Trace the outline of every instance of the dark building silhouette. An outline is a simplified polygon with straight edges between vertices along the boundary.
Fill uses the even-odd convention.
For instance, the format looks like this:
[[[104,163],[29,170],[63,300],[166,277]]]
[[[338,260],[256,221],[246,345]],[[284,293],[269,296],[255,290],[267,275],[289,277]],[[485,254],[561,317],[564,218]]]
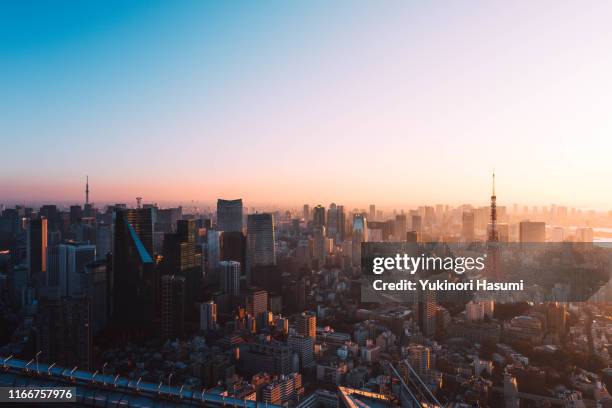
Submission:
[[[27,255],[30,281],[37,286],[38,282],[42,282],[42,276],[47,270],[47,218],[40,218],[38,219],[30,220],[28,225],[27,240]]]
[[[326,226],[326,211],[324,207],[320,205],[317,205],[317,206],[313,208],[313,227],[319,227]]]
[[[92,351],[91,334],[90,309],[89,300],[84,296],[66,297],[54,300],[42,300],[40,306],[40,312],[37,323],[38,333],[38,349],[42,351],[41,360],[61,366],[72,367],[76,366],[80,369],[86,370],[91,367],[91,355]]]
[[[184,277],[173,275],[164,275],[161,279],[161,334],[163,338],[173,338],[182,336],[184,333],[185,309],[185,285],[186,281]]]
[[[252,214],[248,216],[247,245],[246,269],[247,273],[247,279],[248,283],[252,282],[252,267],[259,266],[276,265],[275,241],[274,222],[273,214],[265,213],[260,214]]]
[[[155,315],[158,286],[157,273],[152,255],[152,231],[151,208],[146,209],[125,209],[117,211],[115,215],[115,236],[112,260],[113,298],[113,321],[122,325],[127,325],[136,330],[152,323]]]
[[[164,236],[162,269],[164,274],[181,276],[185,279],[184,302],[186,308],[185,313],[188,320],[195,321],[199,318],[199,313],[198,306],[201,301],[201,291],[202,277],[201,258],[196,255],[196,232],[195,234],[196,226],[195,220],[177,220],[176,233],[166,233]]]
[[[235,231],[231,232],[223,232],[221,236],[220,261],[233,261],[240,262],[241,266],[241,274],[245,275],[246,249],[246,239],[242,232]]]
[[[217,204],[217,228],[219,231],[232,232],[242,232],[243,226],[243,208],[242,199],[228,200],[218,199]]]
[[[74,205],[70,206],[70,223],[71,225],[80,222],[83,216],[82,207],[79,205]]]
[[[43,205],[39,210],[39,216],[47,219],[48,225],[48,231],[58,231],[62,229],[62,225],[61,212],[58,210],[56,205]]]

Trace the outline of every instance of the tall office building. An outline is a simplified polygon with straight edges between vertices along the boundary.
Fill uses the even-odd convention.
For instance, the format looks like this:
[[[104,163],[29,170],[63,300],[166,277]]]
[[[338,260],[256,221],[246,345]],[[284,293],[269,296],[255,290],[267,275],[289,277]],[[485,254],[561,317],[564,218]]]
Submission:
[[[395,216],[394,235],[395,240],[400,242],[406,240],[407,224],[406,214],[399,214]]]
[[[220,231],[212,230],[208,230],[206,235],[207,239],[206,254],[206,258],[207,270],[205,271],[207,275],[211,274],[216,277],[221,255],[221,238],[222,234]]]
[[[236,296],[240,294],[240,280],[241,266],[239,262],[233,261],[220,261],[219,264],[220,279],[221,285],[221,290],[224,294],[228,294]]]
[[[47,218],[47,225],[48,231],[59,231],[62,226],[62,218],[61,213],[58,209],[56,205],[42,205],[39,210],[39,218]]]
[[[368,242],[368,226],[366,217],[362,214],[354,214],[353,218],[352,231],[352,261],[353,265],[361,265],[361,242]]]
[[[233,232],[235,231],[242,232],[243,226],[243,206],[242,199],[228,200],[218,199],[217,204],[217,227],[219,231]]]
[[[246,239],[242,232],[223,232],[221,236],[220,255],[220,260],[225,261],[235,261],[241,263],[242,274],[244,274],[246,255]]]
[[[172,274],[185,271],[199,266],[196,260],[195,245],[195,220],[177,220],[177,229],[175,233],[165,233],[163,243],[163,252],[164,256],[163,260],[166,273]]]
[[[375,204],[371,204],[369,207],[369,213],[368,217],[370,221],[372,221],[376,220],[376,208]]]
[[[180,276],[172,275],[165,275],[161,277],[161,334],[163,338],[173,338],[182,336],[184,332],[185,308],[185,278]]]
[[[303,209],[303,217],[306,222],[308,222],[310,219],[310,207],[308,204],[304,204]]]
[[[313,258],[317,260],[319,267],[322,267],[325,263],[328,253],[328,244],[326,236],[326,231],[325,227],[315,227],[313,235]]]
[[[38,350],[42,351],[41,360],[50,363],[55,363],[59,366],[72,367],[76,366],[84,371],[90,368],[92,360],[91,356],[92,350],[91,336],[90,307],[89,300],[84,296],[68,297],[53,300],[45,299],[41,300],[39,317],[37,321],[38,335]]]
[[[113,320],[127,327],[136,330],[151,323],[155,316],[158,283],[158,279],[154,261],[151,254],[152,248],[152,226],[151,209],[119,209],[115,215],[114,239],[112,260],[113,304]]]
[[[129,223],[147,252],[152,256],[154,255],[153,246],[153,222],[154,224],[153,208],[143,208],[139,209],[122,209],[115,214],[115,219],[119,218],[119,213]]]
[[[341,242],[345,239],[346,235],[346,217],[344,207],[343,205],[338,205],[336,209],[337,225],[337,231],[336,238],[337,238],[339,242]]]
[[[106,327],[110,314],[110,279],[109,275],[110,269],[106,260],[99,260],[90,263],[85,266],[85,271],[83,274],[81,284],[82,293],[88,298],[90,305],[90,318],[92,335],[95,335]]]
[[[409,346],[408,351],[409,355],[408,360],[412,367],[420,377],[426,380],[430,378],[432,366],[431,361],[431,349],[423,345],[417,344]]]
[[[522,221],[519,225],[519,241],[522,243],[545,243],[545,222],[540,222]]]
[[[59,283],[58,281],[59,296],[72,296],[84,293],[82,285],[85,271],[87,265],[96,259],[96,249],[95,245],[91,245],[73,242],[69,242],[59,245]]]
[[[177,220],[177,228],[176,232],[179,236],[180,240],[184,242],[195,243],[196,239],[195,240],[196,232],[196,221],[192,219],[188,220]]]
[[[326,236],[337,238],[338,226],[337,207],[335,203],[331,203],[329,208],[327,211]]]
[[[474,216],[473,212],[463,212],[462,217],[462,237],[465,243],[469,243],[473,242],[475,238],[475,227]]]
[[[436,317],[437,303],[435,291],[427,290],[429,291],[422,291],[418,292],[415,306],[418,326],[422,333],[427,337],[431,337],[435,335],[436,331]]]
[[[193,243],[183,241],[178,233],[165,233],[163,241],[163,267],[166,274],[173,274],[181,272],[196,266],[195,261],[195,244]]]
[[[29,220],[27,232],[27,256],[30,282],[36,284],[42,282],[43,275],[47,269],[47,218],[38,218],[40,219]]]
[[[276,265],[275,241],[274,218],[272,214],[266,213],[260,213],[256,214],[252,214],[248,216],[247,236],[247,280],[250,284],[252,280],[251,272],[253,267],[258,266],[263,266]]]
[[[326,212],[325,208],[321,205],[317,205],[317,206],[313,208],[313,227],[317,227],[326,226]]]
[[[83,216],[82,207],[79,205],[71,205],[70,208],[69,214],[70,218],[70,223],[71,225],[76,224],[80,222]]]
[[[217,304],[211,300],[206,302],[201,303],[200,308],[200,330],[204,331],[211,330],[215,330],[217,327]]]
[[[99,224],[96,229],[96,241],[95,239],[96,247],[96,253],[97,259],[106,259],[107,255],[112,252],[112,236],[113,238],[112,230],[112,226],[109,224]]]

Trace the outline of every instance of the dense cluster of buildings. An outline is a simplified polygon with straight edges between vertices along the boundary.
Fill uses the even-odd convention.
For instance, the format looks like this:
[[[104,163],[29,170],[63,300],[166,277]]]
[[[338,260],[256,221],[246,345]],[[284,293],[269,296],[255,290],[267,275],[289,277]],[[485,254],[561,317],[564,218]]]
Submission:
[[[408,302],[376,305],[360,301],[361,249],[362,242],[511,242],[534,243],[570,241],[594,242],[593,224],[611,225],[611,214],[587,213],[562,207],[507,209],[496,204],[494,195],[490,207],[423,206],[409,211],[383,212],[375,208],[346,210],[343,205],[316,206],[295,210],[260,212],[243,207],[242,200],[218,200],[216,209],[184,212],[182,208],[162,208],[154,204],[114,204],[99,209],[89,202],[88,190],[85,205],[2,208],[0,219],[0,356],[14,355],[86,370],[102,370],[152,382],[169,381],[235,398],[289,406],[341,406],[356,398],[390,405],[403,403],[401,388],[422,387],[449,405],[516,406],[521,398],[550,398],[565,401],[587,399],[609,404],[604,368],[610,363],[607,347],[612,334],[609,311],[603,306],[564,302],[500,305],[489,299],[470,299],[449,304],[426,291]],[[554,360],[563,355],[566,367]],[[569,370],[570,365],[581,367],[581,371]]]

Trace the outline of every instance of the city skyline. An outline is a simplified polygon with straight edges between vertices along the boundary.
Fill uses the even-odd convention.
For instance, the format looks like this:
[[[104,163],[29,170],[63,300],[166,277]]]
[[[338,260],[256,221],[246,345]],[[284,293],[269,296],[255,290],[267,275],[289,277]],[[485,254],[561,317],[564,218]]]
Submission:
[[[102,208],[120,203],[125,204],[130,208],[137,208],[144,203],[164,207],[180,206],[199,211],[205,209],[212,211],[219,201],[245,201],[247,209],[255,211],[276,210],[283,208],[288,208],[299,211],[302,206],[306,204],[313,206],[320,205],[330,205],[339,204],[348,208],[366,211],[366,207],[376,206],[377,210],[390,211],[403,210],[425,206],[434,206],[443,205],[452,207],[471,206],[475,208],[487,206],[487,200],[479,199],[463,202],[446,199],[428,202],[415,199],[409,202],[399,203],[392,203],[382,200],[375,203],[371,201],[362,201],[358,203],[341,201],[332,199],[327,202],[315,199],[308,199],[303,202],[287,202],[270,200],[257,202],[252,202],[240,195],[229,198],[222,195],[201,200],[158,200],[147,197],[128,197],[111,200],[90,200],[89,177],[86,176],[85,189],[82,193],[84,198],[69,199],[65,197],[61,199],[44,199],[38,198],[27,200],[4,200],[0,205],[10,206],[15,205],[31,206],[38,207],[49,204],[58,205],[66,208],[72,205],[89,204]],[[526,207],[530,213],[535,209],[539,211],[551,207],[564,207],[584,211],[593,211],[603,213],[608,213],[612,210],[605,206],[598,207],[583,207],[576,205],[572,205],[561,202],[518,202],[502,201],[501,206],[507,208],[511,213],[516,209],[523,214]]]
[[[612,178],[612,52],[612,3],[599,0],[585,4],[567,1],[511,2],[307,1],[214,2],[207,0],[0,1],[0,252],[0,401],[39,405],[70,402],[75,407],[127,405],[274,408],[612,407],[612,189],[606,188]]]
[[[500,203],[553,204],[607,210],[612,193],[604,188],[612,173],[608,165],[612,124],[606,108],[612,103],[612,59],[606,51],[612,35],[608,22],[611,6],[603,1],[587,7],[569,3],[514,4],[501,8],[483,3],[469,10],[459,5],[422,5],[391,1],[383,5],[336,3],[233,5],[198,2],[146,4],[137,2],[123,7],[99,4],[42,5],[33,10],[21,3],[3,5],[0,56],[6,63],[0,67],[0,109],[4,116],[0,130],[3,146],[9,146],[0,178],[0,197],[9,202],[80,200],[82,196],[82,178],[91,177],[93,202],[125,202],[138,195],[149,201],[213,201],[218,197],[241,197],[254,204],[298,205],[309,201],[377,204],[389,207],[419,203],[486,203],[490,170],[499,172]]]

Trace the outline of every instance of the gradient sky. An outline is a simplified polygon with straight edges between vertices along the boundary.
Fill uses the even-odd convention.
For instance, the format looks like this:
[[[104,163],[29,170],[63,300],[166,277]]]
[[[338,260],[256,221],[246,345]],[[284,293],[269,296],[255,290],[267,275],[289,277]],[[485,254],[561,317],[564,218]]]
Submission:
[[[0,201],[82,200],[85,175],[89,174],[93,202],[131,201],[138,195],[151,202],[243,197],[250,204],[340,203],[363,206],[373,201],[382,207],[442,202],[485,204],[490,193],[490,172],[496,169],[499,203],[562,204],[604,209],[612,208],[612,51],[612,2],[539,1],[497,2],[320,1],[220,2],[212,4],[201,1],[16,1],[0,1],[0,136],[1,142]]]

